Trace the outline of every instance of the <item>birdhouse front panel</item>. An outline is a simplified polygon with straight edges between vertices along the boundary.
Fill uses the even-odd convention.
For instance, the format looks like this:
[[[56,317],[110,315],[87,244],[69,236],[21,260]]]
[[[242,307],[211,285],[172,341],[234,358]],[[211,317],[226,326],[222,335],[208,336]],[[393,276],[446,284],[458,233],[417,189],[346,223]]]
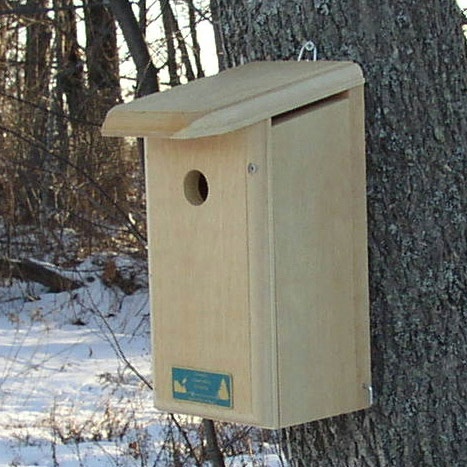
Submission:
[[[251,154],[259,143],[253,136],[261,132],[261,128],[250,128],[224,135],[185,141],[162,140],[149,138],[147,146],[147,186],[150,242],[151,280],[153,287],[153,308],[158,311],[153,314],[153,343],[156,356],[154,366],[157,407],[188,413],[199,413],[200,404],[208,416],[255,422],[257,399],[252,384],[261,371],[254,374],[252,351],[258,352],[257,346],[252,345],[251,336],[257,330],[252,320],[250,305],[250,278],[249,239],[247,183],[249,156],[265,158],[265,144],[259,153]],[[262,379],[261,384],[267,384],[270,376]]]

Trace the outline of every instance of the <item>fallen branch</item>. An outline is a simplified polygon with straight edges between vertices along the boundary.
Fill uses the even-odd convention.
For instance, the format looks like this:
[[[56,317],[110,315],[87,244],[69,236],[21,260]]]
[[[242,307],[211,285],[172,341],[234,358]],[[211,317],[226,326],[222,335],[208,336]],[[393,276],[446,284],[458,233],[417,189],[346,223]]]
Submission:
[[[57,270],[51,265],[29,259],[13,259],[5,258],[0,258],[0,277],[11,277],[25,281],[36,282],[48,287],[50,292],[57,293],[76,289],[83,286],[82,282],[67,277]]]

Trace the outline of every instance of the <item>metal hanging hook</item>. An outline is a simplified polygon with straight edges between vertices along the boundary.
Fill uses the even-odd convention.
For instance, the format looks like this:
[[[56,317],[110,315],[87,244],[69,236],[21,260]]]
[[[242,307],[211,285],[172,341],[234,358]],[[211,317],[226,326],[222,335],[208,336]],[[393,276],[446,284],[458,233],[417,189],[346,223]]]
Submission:
[[[317,61],[317,48],[315,44],[310,40],[305,43],[301,48],[298,56],[297,61],[301,61],[305,52],[307,52],[312,53],[313,61]]]

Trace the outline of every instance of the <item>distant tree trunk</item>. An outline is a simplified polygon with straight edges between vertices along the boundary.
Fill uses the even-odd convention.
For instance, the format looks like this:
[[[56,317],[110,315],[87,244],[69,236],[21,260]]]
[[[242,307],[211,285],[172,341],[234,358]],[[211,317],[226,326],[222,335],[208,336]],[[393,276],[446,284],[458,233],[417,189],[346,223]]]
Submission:
[[[373,379],[376,401],[374,407],[368,410],[287,429],[293,466],[434,466],[467,466],[466,408],[467,368],[466,218],[467,182],[467,70],[466,43],[461,29],[462,17],[454,0],[429,0],[423,3],[407,0],[359,1],[300,0],[296,1],[218,0],[227,64],[233,66],[252,60],[295,60],[302,44],[311,38],[317,45],[320,59],[353,60],[362,65],[366,79],[367,158]]]
[[[137,85],[136,96],[143,96],[159,91],[158,76],[158,72],[151,58],[148,47],[142,32],[128,0],[109,0],[111,8],[119,24],[124,36],[137,71]]]
[[[76,15],[73,7],[73,0],[54,0],[55,18],[54,22],[55,30],[55,54],[57,65],[57,73],[55,95],[55,109],[59,116],[55,116],[57,122],[57,136],[60,153],[64,159],[59,162],[59,171],[66,176],[68,169],[67,162],[70,156],[69,123],[76,134],[79,130],[80,125],[86,118],[86,107],[84,75],[84,68],[77,37]],[[64,96],[68,109],[67,113],[65,111]],[[69,116],[69,120],[65,118],[65,113]]]
[[[11,230],[15,218],[14,180],[11,169],[12,163],[12,157],[15,152],[11,147],[8,140],[7,135],[3,129],[8,126],[7,116],[5,115],[12,107],[7,92],[9,77],[9,65],[8,67],[10,44],[10,39],[12,35],[10,28],[11,22],[6,15],[0,18],[0,107],[2,110],[0,114],[0,162],[2,165],[2,172],[0,175],[0,197],[3,201],[0,205],[0,215],[3,225],[4,249],[9,253]],[[0,0],[0,10],[7,10],[7,5],[6,0]]]
[[[169,74],[169,86],[174,87],[180,84],[180,79],[178,73],[175,42],[174,38],[173,21],[172,22],[173,14],[169,0],[160,0],[160,5],[166,42],[167,56],[167,63]]]
[[[50,24],[46,15],[42,10],[47,7],[48,0],[28,0],[27,5],[32,12],[37,9],[37,13],[32,13],[26,17],[26,43],[24,77],[24,98],[26,102],[25,112],[23,116],[25,128],[32,138],[46,146],[47,107],[47,102],[49,95],[50,73],[50,43],[51,35]],[[36,145],[32,145],[27,148],[27,156],[22,176],[27,191],[27,209],[31,218],[38,219],[40,209],[46,201],[47,191],[41,182],[41,171],[45,162],[45,155]]]
[[[173,34],[177,40],[178,48],[180,52],[181,56],[181,62],[185,69],[185,75],[189,82],[195,79],[195,76],[191,62],[184,36],[180,28],[179,24],[169,3],[167,4],[169,5],[168,12],[170,19]]]
[[[85,120],[85,100],[83,97],[85,89],[84,80],[84,68],[77,36],[76,14],[73,8],[73,0],[54,0],[55,16],[56,51],[55,52],[57,60],[57,84],[58,90],[66,96],[69,114],[72,120]]]
[[[204,72],[201,61],[201,50],[200,45],[198,40],[197,27],[198,26],[197,19],[197,15],[193,0],[187,0],[188,9],[189,13],[189,23],[191,39],[192,39],[194,57],[197,70],[196,78],[200,78],[204,77]]]
[[[115,18],[111,9],[99,0],[85,0],[85,7],[84,11],[86,31],[86,59],[88,83],[88,93],[86,105],[87,119],[98,126],[89,125],[84,130],[85,137],[81,144],[84,149],[77,154],[77,165],[87,171],[94,173],[105,193],[121,206],[126,205],[126,190],[125,181],[127,177],[123,163],[122,142],[118,139],[104,140],[101,135],[99,129],[108,111],[114,106],[121,101],[121,93],[119,71],[119,59]],[[100,198],[101,193],[93,191],[93,198],[97,197],[99,203],[106,202]]]
[[[50,26],[44,13],[40,12],[27,18],[28,24],[26,28],[26,47],[24,80],[25,90],[25,100],[29,103],[42,105],[46,102],[49,95],[50,71],[49,63],[50,59],[49,55],[51,34]],[[33,132],[33,136],[43,142],[47,118],[47,113],[45,109],[31,106],[33,109],[32,120],[28,121]],[[29,0],[27,5],[34,9],[46,8],[48,0]],[[30,159],[33,165],[40,165],[42,157],[35,148],[31,148]]]
[[[50,25],[47,17],[43,10],[48,5],[48,0],[28,0],[28,5],[31,9],[31,11],[38,10],[38,12],[26,17],[26,44],[25,67],[24,79],[25,81],[25,99],[31,102],[43,101],[49,95],[48,90],[50,79],[50,72],[49,68],[50,54],[49,56],[51,34]],[[38,118],[42,125],[43,118]]]
[[[212,467],[225,467],[224,459],[219,447],[216,432],[215,426],[213,421],[209,419],[202,419],[203,427],[205,435],[206,443],[207,458],[211,463]]]
[[[7,46],[8,32],[7,33],[8,20],[4,17],[0,17],[0,108],[5,109],[4,105],[6,97],[6,87],[8,72],[7,59],[8,61],[8,50]],[[4,154],[5,140],[5,136],[3,131],[0,131],[0,154]],[[5,0],[0,0],[0,9],[3,10],[7,7]],[[3,111],[0,114],[0,125],[3,125]]]
[[[222,32],[222,26],[220,22],[219,0],[210,0],[210,7],[215,41],[216,51],[217,58],[219,71],[223,71],[228,67],[227,64],[224,48],[224,36]]]
[[[121,93],[119,77],[119,61],[115,20],[111,11],[98,0],[86,0],[85,16],[86,30],[86,60],[88,72],[88,81],[91,93],[90,98],[93,101],[89,103],[94,110],[94,115],[97,121],[101,122],[109,109],[118,103],[121,99]]]

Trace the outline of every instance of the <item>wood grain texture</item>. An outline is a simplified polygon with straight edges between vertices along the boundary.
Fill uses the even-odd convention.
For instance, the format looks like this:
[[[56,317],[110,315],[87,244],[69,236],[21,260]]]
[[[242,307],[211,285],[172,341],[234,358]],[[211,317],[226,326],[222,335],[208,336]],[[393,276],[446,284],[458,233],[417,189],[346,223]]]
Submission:
[[[150,261],[157,406],[163,409],[274,428],[305,422],[367,407],[369,402],[365,385],[370,385],[366,243],[365,194],[362,89],[358,88],[227,135],[184,141],[149,139],[147,163],[147,188],[149,201]],[[234,406],[232,410],[173,400],[171,367],[184,367],[231,374],[234,382]],[[206,202],[194,206],[186,198],[184,179],[194,170],[206,175],[208,192]]]
[[[148,140],[147,189],[150,200],[149,217],[151,267],[154,271],[151,277],[156,394],[157,406],[164,409],[186,413],[202,413],[207,417],[255,423],[256,409],[253,405],[253,386],[259,382],[251,373],[264,365],[264,361],[255,360],[253,369],[251,333],[258,335],[263,323],[252,324],[249,303],[250,299],[248,246],[249,242],[246,183],[248,155],[253,152],[265,160],[265,152],[259,153],[255,149],[266,146],[264,139],[258,138],[265,130],[250,128],[221,137],[203,138],[192,141]],[[172,397],[172,384],[171,369],[175,366],[232,374],[233,381],[233,410],[204,405],[175,401]],[[205,203],[198,206],[191,205],[184,196],[183,183],[186,174],[194,169],[199,170],[208,179],[209,193]],[[259,404],[257,394],[254,403]]]
[[[272,211],[273,201],[271,197],[271,159],[270,146],[271,120],[266,120],[254,126],[255,131],[247,132],[251,140],[251,151],[248,158],[249,164],[254,164],[257,170],[247,176],[248,229],[248,246],[250,281],[249,299],[251,326],[252,364],[252,395],[257,424],[266,427],[274,428],[279,426],[278,376],[277,369],[277,326],[275,297],[274,258],[272,222]]]
[[[288,426],[367,407],[369,403],[366,386],[370,385],[366,243],[363,105],[361,75],[354,64],[330,62],[294,64],[280,62],[257,64],[232,70],[210,81],[214,88],[207,88],[203,80],[175,91],[122,107],[115,115],[125,133],[134,108],[148,113],[140,125],[170,137],[149,137],[146,141],[146,171],[152,323],[156,404],[160,409],[273,428]],[[180,401],[173,396],[172,368],[180,368],[231,375],[233,407],[220,407],[196,401]],[[212,94],[205,100],[204,94],[192,95],[194,89]],[[190,123],[192,115],[205,116]],[[196,138],[178,139],[182,133]],[[245,127],[231,132],[241,122]]]
[[[185,139],[209,136],[233,131],[327,97],[363,83],[363,78],[359,67],[351,62],[284,62],[278,61],[253,63],[223,72],[215,76],[200,79],[162,93],[156,93],[115,107],[108,113],[102,129],[103,134],[107,136],[154,136],[164,138]]]
[[[351,114],[348,93],[307,109],[275,120],[272,129],[272,171],[274,235],[280,402],[280,420],[282,426],[297,424],[363,408],[369,405],[368,395],[364,385],[370,384],[369,355],[367,285],[367,271],[364,267],[366,255],[366,226],[360,221],[365,215],[364,177],[361,135],[354,134],[353,120],[362,122],[363,112]]]

